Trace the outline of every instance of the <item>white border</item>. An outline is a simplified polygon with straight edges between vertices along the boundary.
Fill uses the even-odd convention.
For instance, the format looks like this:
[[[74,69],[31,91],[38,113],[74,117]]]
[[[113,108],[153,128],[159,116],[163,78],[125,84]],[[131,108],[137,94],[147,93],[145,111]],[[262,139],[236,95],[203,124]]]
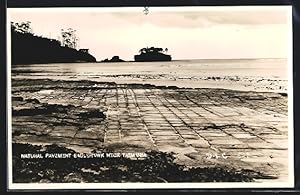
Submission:
[[[289,164],[288,170],[289,178],[290,182],[294,184],[295,182],[294,177],[295,179],[294,170],[294,119],[294,112],[293,105],[294,107],[293,81],[293,23],[292,6],[290,6],[287,12],[287,19],[289,32],[288,33],[289,37],[287,37],[288,41],[288,57],[287,61],[288,67],[288,141],[289,143],[288,148],[289,154],[288,152]]]
[[[12,122],[11,115],[12,117],[11,108],[11,34],[10,17],[8,9],[7,10],[7,32],[6,36],[7,44],[7,90],[7,128],[8,128],[6,132],[7,134],[7,155],[8,161],[7,166],[8,164],[7,170],[8,174],[8,189],[13,189],[13,187],[10,187],[13,185],[12,178],[12,143],[12,135],[11,131],[12,127]]]
[[[126,183],[59,183],[41,184],[37,183],[31,184],[26,183],[18,184],[12,182],[12,157],[11,112],[11,57],[10,50],[11,52],[10,13],[14,11],[31,12],[79,12],[124,12],[122,11],[142,12],[142,7],[100,8],[50,8],[8,8],[7,11],[7,86],[7,96],[8,100],[7,105],[7,111],[8,115],[7,120],[7,133],[8,137],[7,141],[8,157],[8,190],[16,190],[53,189],[96,189],[100,190],[113,189],[164,189],[168,188],[179,189],[185,188],[196,189],[214,189],[227,188],[225,189],[236,188],[294,188],[294,136],[293,129],[294,131],[293,118],[293,63],[292,59],[293,55],[292,44],[293,46],[292,29],[292,6],[221,6],[217,8],[215,6],[191,7],[185,6],[187,7],[174,7],[170,8],[160,7],[151,7],[151,12],[157,12],[161,11],[165,12],[174,11],[180,11],[184,12],[193,11],[243,11],[255,8],[257,10],[278,10],[287,9],[289,30],[288,45],[289,50],[288,63],[288,134],[289,146],[288,151],[289,165],[288,169],[289,179],[285,182],[278,182],[274,181],[270,182],[251,182],[247,183],[237,182],[226,182],[214,183],[210,182],[204,183]]]
[[[217,12],[218,11],[247,11],[253,9],[255,9],[255,11],[279,11],[292,6],[288,6],[284,5],[280,6],[273,5],[271,6],[190,6],[168,7],[152,7],[148,10],[151,12],[186,12],[213,11]],[[105,12],[109,13],[122,12],[136,12],[143,13],[143,7],[113,7],[115,8],[109,7],[92,7],[72,8],[60,7],[52,8],[48,8],[50,7],[46,8],[7,8],[7,9],[12,11],[16,10],[17,11],[21,11],[24,13],[29,13],[36,12],[34,13],[43,12],[50,12],[58,13],[56,12],[70,13],[74,12],[79,13],[87,12],[91,13],[98,12]]]

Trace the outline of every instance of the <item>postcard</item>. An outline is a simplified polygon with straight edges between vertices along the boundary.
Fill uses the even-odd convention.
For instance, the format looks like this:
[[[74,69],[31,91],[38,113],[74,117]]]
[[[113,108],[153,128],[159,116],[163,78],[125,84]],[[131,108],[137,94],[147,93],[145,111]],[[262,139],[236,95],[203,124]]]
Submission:
[[[171,189],[186,188],[289,188],[294,186],[293,127],[292,6],[181,6],[175,7],[30,8],[7,8],[8,66],[8,173],[9,189],[142,189],[165,188]]]

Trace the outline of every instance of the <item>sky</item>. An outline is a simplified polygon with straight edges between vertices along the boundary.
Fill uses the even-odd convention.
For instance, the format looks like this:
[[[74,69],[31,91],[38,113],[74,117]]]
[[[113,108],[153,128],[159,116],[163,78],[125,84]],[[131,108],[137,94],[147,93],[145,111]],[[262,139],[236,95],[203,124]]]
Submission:
[[[168,48],[168,54],[172,55],[172,59],[176,60],[185,59],[225,59],[248,58],[288,58],[289,37],[291,36],[290,6],[285,6],[225,7],[220,7],[150,7],[148,15],[143,13],[144,7],[128,8],[8,8],[8,20],[15,22],[19,22],[30,21],[34,34],[55,39],[60,39],[60,35],[61,29],[72,28],[76,30],[76,34],[79,39],[79,48],[88,48],[90,53],[97,58],[98,61],[118,55],[121,59],[128,60],[133,60],[135,56],[141,48],[154,46],[155,47]]]

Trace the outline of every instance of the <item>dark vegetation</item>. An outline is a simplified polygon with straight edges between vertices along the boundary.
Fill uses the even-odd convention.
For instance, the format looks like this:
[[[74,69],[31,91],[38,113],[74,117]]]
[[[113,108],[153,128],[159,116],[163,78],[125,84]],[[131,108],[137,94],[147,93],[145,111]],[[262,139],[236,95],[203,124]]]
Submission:
[[[57,145],[37,146],[26,144],[15,144],[13,146],[13,180],[17,183],[27,182],[34,183],[41,182],[39,183],[84,182],[94,183],[109,182],[250,182],[256,179],[274,179],[273,177],[267,176],[255,171],[247,170],[236,170],[231,168],[221,167],[191,168],[174,163],[174,158],[171,154],[154,151],[147,152],[147,157],[140,160],[136,160],[123,157],[113,158],[62,158],[52,159],[42,158],[32,159],[20,158],[21,154],[31,153],[32,154],[59,153],[64,153],[79,154],[74,151]],[[98,152],[113,152],[103,150]]]
[[[66,43],[63,47],[60,41],[34,35],[30,26],[30,22],[18,24],[20,23],[11,23],[11,44],[12,64],[22,64],[45,63],[51,63],[74,62],[94,62],[97,60],[90,54],[82,51],[78,51],[77,49],[69,47]]]

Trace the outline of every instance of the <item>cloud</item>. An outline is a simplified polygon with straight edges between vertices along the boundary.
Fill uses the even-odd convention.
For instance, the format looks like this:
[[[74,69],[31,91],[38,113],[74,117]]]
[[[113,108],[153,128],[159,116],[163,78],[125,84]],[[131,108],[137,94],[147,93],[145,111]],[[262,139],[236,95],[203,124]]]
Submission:
[[[226,11],[198,11],[184,12],[180,11],[168,12],[152,12],[148,15],[143,15],[142,13],[128,12],[110,13],[115,18],[121,20],[126,24],[130,23],[136,25],[141,25],[147,23],[161,27],[189,28],[208,27],[215,25],[257,25],[280,24],[285,24],[287,21],[287,15],[285,10],[272,10],[268,9],[264,10],[258,10],[252,9],[240,11],[237,8],[236,10]]]
[[[122,11],[109,11],[102,9],[80,11],[80,12],[73,9],[68,9],[68,11],[59,10],[55,11],[41,11],[44,9],[35,9],[30,12],[28,11],[24,12],[16,10],[13,14],[14,18],[19,18],[25,20],[34,20],[31,22],[45,23],[45,21],[54,21],[63,28],[64,24],[78,28],[117,28],[135,26],[140,26],[148,24],[164,28],[189,28],[210,27],[218,25],[253,25],[285,24],[287,21],[286,9],[282,9],[266,7],[265,10],[263,7],[259,7],[259,9],[252,7],[248,9],[238,7],[230,9],[220,9],[218,7],[207,9],[203,8],[196,11],[185,11],[184,8],[178,11],[166,8],[167,11],[159,11],[150,9],[150,13],[146,16],[140,9],[133,11],[129,9],[122,9]]]

